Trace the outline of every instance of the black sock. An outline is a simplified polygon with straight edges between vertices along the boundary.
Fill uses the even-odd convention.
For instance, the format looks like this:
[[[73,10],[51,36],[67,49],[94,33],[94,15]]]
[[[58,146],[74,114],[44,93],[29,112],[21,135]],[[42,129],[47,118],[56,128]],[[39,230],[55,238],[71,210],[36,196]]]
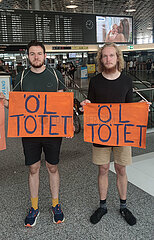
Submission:
[[[100,200],[100,207],[106,209],[107,209],[106,203],[106,199],[104,200]]]
[[[126,200],[124,200],[120,199],[120,209],[123,209],[127,207],[126,202]]]

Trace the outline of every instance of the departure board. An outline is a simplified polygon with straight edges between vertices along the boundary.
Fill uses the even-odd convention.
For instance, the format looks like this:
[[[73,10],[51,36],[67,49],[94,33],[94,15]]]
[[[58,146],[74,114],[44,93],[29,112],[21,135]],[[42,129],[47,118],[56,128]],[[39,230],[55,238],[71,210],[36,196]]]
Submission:
[[[0,43],[3,44],[23,44],[28,42],[32,39],[35,39],[35,29],[34,18],[33,13],[32,13],[28,11],[13,10],[10,10],[6,11],[0,11]]]
[[[21,44],[26,44],[30,41],[34,39],[44,42],[46,44],[83,44],[96,43],[95,24],[95,16],[91,14],[83,14],[69,13],[46,11],[42,11],[20,10],[4,10],[0,9],[0,44],[10,45]]]

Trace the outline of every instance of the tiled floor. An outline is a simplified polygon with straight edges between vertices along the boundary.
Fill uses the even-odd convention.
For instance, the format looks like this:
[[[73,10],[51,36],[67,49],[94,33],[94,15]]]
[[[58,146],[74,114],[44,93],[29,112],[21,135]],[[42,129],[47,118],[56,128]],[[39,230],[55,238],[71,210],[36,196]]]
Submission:
[[[63,141],[60,158],[59,169],[61,178],[60,191],[60,200],[65,216],[65,220],[64,224],[58,225],[53,224],[51,210],[51,196],[49,190],[48,175],[45,165],[44,156],[42,156],[42,163],[40,171],[40,182],[39,201],[40,215],[36,225],[33,229],[28,229],[23,226],[27,210],[30,206],[28,184],[28,168],[24,166],[24,158],[20,138],[7,138],[7,149],[0,152],[0,160],[1,158],[0,170],[0,240],[27,240],[31,239],[38,240],[44,240],[48,239],[53,240],[122,240],[153,240],[153,214],[152,210],[153,198],[150,193],[146,193],[147,189],[142,190],[134,183],[128,182],[128,194],[127,199],[128,206],[137,218],[137,224],[131,228],[122,218],[119,213],[119,198],[116,186],[116,176],[111,170],[109,173],[109,188],[107,202],[108,208],[108,212],[97,225],[92,225],[89,220],[91,215],[99,205],[99,198],[97,184],[97,176],[98,170],[97,166],[93,165],[91,161],[92,154],[91,150],[92,148],[91,144],[83,141],[83,131],[71,139],[63,139]],[[134,162],[132,168],[132,179],[135,175],[135,179],[145,183],[144,179],[148,179],[153,172],[150,165],[153,157],[153,152],[154,132],[147,134],[147,148],[143,149],[133,148]],[[139,173],[142,167],[144,168],[138,177],[135,170],[136,167]],[[151,181],[146,183],[146,188],[151,185]],[[131,181],[129,173],[129,181]]]
[[[146,192],[153,196],[154,196],[154,152],[150,152],[152,153],[148,153],[141,155],[133,157],[133,164],[129,166],[127,166],[127,171],[128,181]],[[115,173],[114,167],[114,163],[112,162],[110,165],[110,170]]]

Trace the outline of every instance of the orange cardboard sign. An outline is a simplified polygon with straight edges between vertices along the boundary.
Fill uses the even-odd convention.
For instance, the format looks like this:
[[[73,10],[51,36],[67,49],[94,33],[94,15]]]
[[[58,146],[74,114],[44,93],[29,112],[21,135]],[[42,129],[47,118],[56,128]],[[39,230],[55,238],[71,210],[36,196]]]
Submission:
[[[6,149],[5,132],[5,120],[4,105],[2,99],[0,99],[0,150],[2,150]]]
[[[84,108],[84,141],[103,145],[116,146],[132,146],[136,147],[145,148],[146,146],[146,133],[148,118],[148,104],[144,102],[139,102],[137,103],[122,103],[114,104],[116,103],[106,104],[94,104],[96,103],[87,104]]]
[[[10,92],[9,99],[9,108],[8,131],[8,137],[72,137],[74,133],[73,128],[73,93],[63,92]]]

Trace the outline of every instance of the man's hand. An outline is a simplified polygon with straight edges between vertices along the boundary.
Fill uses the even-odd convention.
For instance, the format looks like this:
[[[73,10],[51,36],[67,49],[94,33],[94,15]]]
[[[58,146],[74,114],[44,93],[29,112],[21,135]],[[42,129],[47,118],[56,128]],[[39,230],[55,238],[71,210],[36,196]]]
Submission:
[[[0,99],[2,99],[5,107],[8,108],[9,106],[9,102],[5,97],[5,96],[1,91],[0,93]]]
[[[82,107],[78,109],[82,112],[84,112],[83,107],[84,106],[88,103],[91,103],[90,100],[86,99],[85,100],[80,103],[80,104]]]
[[[150,113],[150,105],[153,103],[143,100],[139,101],[142,102],[146,102],[147,103],[149,108],[148,109]]]

